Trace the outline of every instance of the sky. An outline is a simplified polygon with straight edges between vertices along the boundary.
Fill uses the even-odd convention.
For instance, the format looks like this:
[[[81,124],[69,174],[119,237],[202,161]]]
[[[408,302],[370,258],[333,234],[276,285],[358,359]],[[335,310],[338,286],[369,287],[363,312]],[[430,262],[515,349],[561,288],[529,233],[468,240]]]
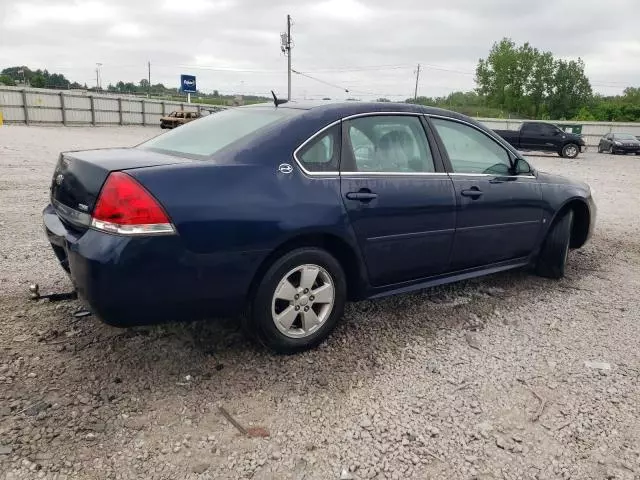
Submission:
[[[293,73],[292,86],[293,98],[371,99],[382,97],[399,100],[414,96],[417,63],[421,64],[419,96],[445,96],[452,91],[473,89],[477,59],[486,57],[493,43],[505,37],[549,51],[562,58],[583,58],[594,91],[609,95],[621,93],[626,86],[640,86],[640,2],[636,0],[540,0],[536,2],[517,0],[299,0],[0,0],[0,69],[20,64],[64,74],[68,79],[95,86],[97,62],[101,64],[102,87],[120,80],[138,82],[147,76],[147,62],[151,62],[151,82],[178,87],[180,74],[195,74],[200,91],[264,95],[274,89],[279,96],[287,96],[287,59],[280,50],[280,34],[286,30],[286,14],[292,15],[292,69],[315,78]]]

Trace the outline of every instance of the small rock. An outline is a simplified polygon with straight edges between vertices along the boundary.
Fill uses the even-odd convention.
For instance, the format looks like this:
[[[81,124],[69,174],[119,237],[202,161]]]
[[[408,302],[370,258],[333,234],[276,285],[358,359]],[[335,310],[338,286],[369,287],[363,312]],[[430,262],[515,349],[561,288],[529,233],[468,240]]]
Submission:
[[[31,372],[26,376],[29,378],[35,378],[37,376],[36,373],[32,372]]]
[[[12,452],[12,447],[7,445],[0,445],[0,455],[10,455]]]
[[[365,429],[371,428],[372,427],[372,423],[371,422],[367,417],[360,422],[360,426]]]
[[[477,350],[481,350],[480,342],[475,334],[471,332],[466,332],[465,335],[465,339],[469,346]]]
[[[29,338],[29,336],[25,334],[21,334],[14,337],[13,336],[13,341],[16,342],[24,342],[28,340]]]
[[[503,295],[505,291],[504,289],[497,287],[485,287],[480,290],[480,291],[490,296],[499,297]]]
[[[41,412],[45,410],[50,406],[47,402],[41,401],[30,406],[26,409],[24,411],[27,415],[34,416],[38,415]]]
[[[586,368],[597,369],[597,370],[606,371],[610,371],[611,369],[611,364],[607,362],[595,361],[585,361],[584,364]]]
[[[496,435],[496,445],[500,448],[504,450],[508,450],[509,451],[513,449],[514,445],[511,441],[502,436],[498,435],[497,437]]]
[[[89,441],[93,441],[96,440],[97,436],[95,433],[91,432],[90,432],[85,435],[85,439]]]
[[[209,464],[205,463],[198,463],[192,467],[192,472],[197,474],[201,474],[205,472],[209,469]]]
[[[282,456],[280,452],[279,451],[275,451],[273,452],[272,452],[270,457],[271,459],[276,461],[281,459]]]
[[[354,480],[355,477],[350,473],[348,469],[344,468],[343,468],[340,475],[339,480]]]
[[[431,373],[438,374],[440,374],[441,370],[439,363],[434,360],[428,360],[426,366],[426,370]]]
[[[478,457],[473,455],[468,455],[464,457],[466,462],[473,464],[477,462],[478,461]]]

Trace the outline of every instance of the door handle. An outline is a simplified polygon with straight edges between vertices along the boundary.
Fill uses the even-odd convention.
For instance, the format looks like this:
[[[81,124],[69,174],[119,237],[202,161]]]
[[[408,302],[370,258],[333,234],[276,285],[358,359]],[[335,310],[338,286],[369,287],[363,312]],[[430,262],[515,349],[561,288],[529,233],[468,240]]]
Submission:
[[[369,202],[377,198],[379,196],[373,192],[367,191],[360,191],[356,192],[349,192],[346,194],[346,198],[351,200],[355,200],[363,202]]]
[[[471,187],[471,188],[467,190],[463,190],[461,193],[462,196],[469,197],[473,199],[477,199],[481,197],[483,194],[482,190],[481,192],[477,187]]]

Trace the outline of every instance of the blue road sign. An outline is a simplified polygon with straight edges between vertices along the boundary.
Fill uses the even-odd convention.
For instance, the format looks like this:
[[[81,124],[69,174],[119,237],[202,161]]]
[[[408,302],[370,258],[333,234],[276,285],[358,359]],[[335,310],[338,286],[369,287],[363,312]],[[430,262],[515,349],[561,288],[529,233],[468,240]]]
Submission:
[[[191,75],[181,75],[181,90],[186,93],[196,93],[197,91],[196,81],[196,77]]]

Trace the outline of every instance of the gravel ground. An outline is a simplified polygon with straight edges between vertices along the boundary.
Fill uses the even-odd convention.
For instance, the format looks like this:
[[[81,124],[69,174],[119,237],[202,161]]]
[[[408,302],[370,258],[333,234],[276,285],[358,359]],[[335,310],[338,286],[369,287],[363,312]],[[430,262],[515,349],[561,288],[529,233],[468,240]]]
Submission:
[[[57,153],[63,149],[131,145],[158,133],[157,129],[2,127],[0,137],[0,479],[203,479],[224,478],[285,479],[640,479],[640,353],[638,349],[640,309],[640,158],[588,153],[573,161],[545,155],[530,158],[536,167],[586,180],[595,188],[600,213],[595,238],[583,249],[570,254],[567,277],[559,282],[541,279],[522,272],[513,272],[418,293],[351,305],[334,335],[317,350],[292,357],[275,357],[247,343],[233,321],[170,325],[132,330],[113,329],[92,318],[73,318],[78,302],[32,302],[27,299],[27,283],[38,280],[44,291],[67,289],[69,285],[43,238],[40,218]],[[220,413],[221,406],[250,432],[244,436]]]

